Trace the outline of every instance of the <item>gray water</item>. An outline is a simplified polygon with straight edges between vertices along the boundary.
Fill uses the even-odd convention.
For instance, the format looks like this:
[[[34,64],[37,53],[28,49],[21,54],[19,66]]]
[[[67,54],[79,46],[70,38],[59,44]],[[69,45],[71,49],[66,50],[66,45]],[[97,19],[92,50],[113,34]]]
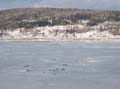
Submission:
[[[108,42],[104,43],[100,42],[0,42],[0,89],[120,89],[120,43],[112,43]]]

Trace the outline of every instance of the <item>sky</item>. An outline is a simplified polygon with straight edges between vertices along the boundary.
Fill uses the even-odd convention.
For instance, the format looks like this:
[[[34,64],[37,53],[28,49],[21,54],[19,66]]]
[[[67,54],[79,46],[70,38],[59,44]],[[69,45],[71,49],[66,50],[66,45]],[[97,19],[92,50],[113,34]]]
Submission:
[[[3,9],[20,8],[29,7],[27,8],[31,7],[48,7],[63,8],[74,8],[87,9],[91,9],[106,10],[120,10],[120,0],[0,0],[0,7],[1,11]]]

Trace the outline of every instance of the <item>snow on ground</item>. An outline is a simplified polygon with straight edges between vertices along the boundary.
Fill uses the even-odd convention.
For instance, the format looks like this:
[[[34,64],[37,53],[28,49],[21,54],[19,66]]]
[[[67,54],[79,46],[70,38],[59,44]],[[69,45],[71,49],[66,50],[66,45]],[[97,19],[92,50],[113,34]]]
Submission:
[[[119,39],[120,37],[120,36],[115,36],[111,34],[107,31],[101,31],[101,32],[96,30],[92,30],[87,32],[80,32],[80,31],[84,29],[85,28],[81,25],[69,25],[65,26],[54,26],[38,27],[34,28],[29,30],[29,28],[26,32],[26,29],[23,28],[17,29],[13,31],[10,31],[4,32],[8,35],[3,35],[2,39],[20,39],[29,38],[31,39],[33,38],[42,39],[40,38],[45,39],[102,39],[100,40],[109,39]],[[79,32],[77,32],[72,32],[70,31],[75,30]]]
[[[100,32],[96,31],[90,31],[88,32],[79,34],[75,34],[77,35],[77,38],[94,38],[99,39],[102,38],[100,39],[105,38],[114,38],[116,36],[114,36],[107,31]]]

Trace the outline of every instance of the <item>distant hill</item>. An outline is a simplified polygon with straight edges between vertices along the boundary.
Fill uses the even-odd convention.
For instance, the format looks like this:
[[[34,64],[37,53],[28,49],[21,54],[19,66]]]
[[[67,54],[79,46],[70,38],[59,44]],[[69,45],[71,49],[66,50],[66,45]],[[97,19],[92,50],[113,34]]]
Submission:
[[[76,9],[72,9],[56,8],[19,8],[17,9],[1,10],[0,13],[0,30],[12,29],[21,28],[32,28],[38,26],[55,25],[59,25],[74,24],[78,23],[79,20],[89,20],[89,21],[88,25],[92,26],[96,25],[105,21],[115,21],[119,22],[120,20],[120,11],[108,11],[96,10],[92,10]]]

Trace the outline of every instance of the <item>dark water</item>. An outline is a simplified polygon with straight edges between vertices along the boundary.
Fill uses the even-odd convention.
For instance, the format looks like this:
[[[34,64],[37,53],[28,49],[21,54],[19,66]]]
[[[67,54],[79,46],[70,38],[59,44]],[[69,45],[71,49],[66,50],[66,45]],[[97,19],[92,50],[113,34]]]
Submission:
[[[120,43],[107,43],[77,42],[0,42],[0,89],[120,89]]]

